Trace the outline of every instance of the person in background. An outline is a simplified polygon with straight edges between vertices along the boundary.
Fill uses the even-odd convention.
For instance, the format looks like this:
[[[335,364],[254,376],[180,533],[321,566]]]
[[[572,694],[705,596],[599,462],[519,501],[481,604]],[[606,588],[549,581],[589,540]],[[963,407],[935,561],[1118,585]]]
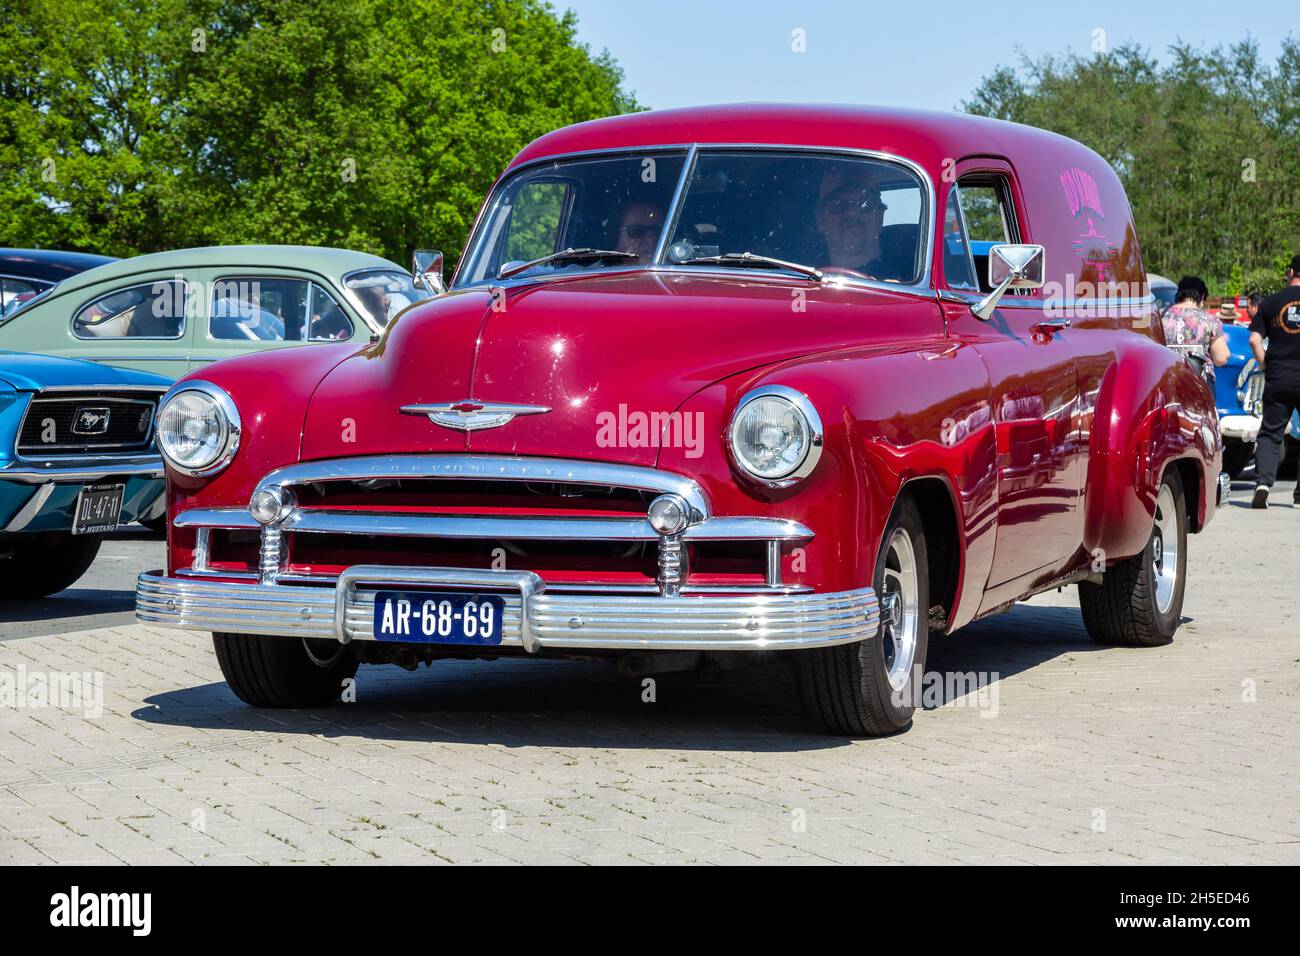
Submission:
[[[1240,317],[1234,304],[1230,301],[1224,301],[1221,305],[1217,317],[1220,322],[1221,326],[1232,325],[1237,323]]]
[[[1258,310],[1263,297],[1260,292],[1253,292],[1248,295],[1246,310],[1247,316],[1247,320],[1246,325],[1252,323]]]
[[[1276,479],[1285,432],[1293,410],[1300,406],[1300,254],[1292,258],[1286,273],[1287,287],[1263,299],[1251,323],[1250,345],[1256,361],[1265,374],[1262,404],[1262,423],[1257,437],[1256,458],[1256,487],[1252,500],[1252,508],[1267,508],[1269,493]],[[1292,500],[1300,506],[1300,483]]]
[[[1230,354],[1220,319],[1205,310],[1204,306],[1208,293],[1207,285],[1199,277],[1185,276],[1180,280],[1175,296],[1175,303],[1164,313],[1162,320],[1166,343],[1170,347],[1192,347],[1215,366],[1222,366],[1227,362]]]

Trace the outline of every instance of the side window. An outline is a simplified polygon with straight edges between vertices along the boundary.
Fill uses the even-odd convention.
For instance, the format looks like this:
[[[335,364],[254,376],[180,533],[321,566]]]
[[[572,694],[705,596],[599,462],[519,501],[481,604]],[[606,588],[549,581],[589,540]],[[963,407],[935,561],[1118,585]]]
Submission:
[[[308,332],[310,341],[343,341],[351,338],[353,334],[353,325],[339,304],[326,290],[316,283],[309,283],[309,300],[306,313],[310,318]]]
[[[945,279],[950,288],[973,291],[978,289],[961,211],[959,196],[960,189],[956,186],[950,191],[945,213],[942,241],[943,245],[943,266]]]
[[[548,255],[557,250],[562,217],[569,188],[563,183],[539,182],[523,186],[515,197],[509,220],[508,231],[500,260],[505,261],[528,261]]]
[[[1002,175],[974,174],[959,180],[955,192],[959,197],[961,211],[979,287],[984,292],[992,291],[988,280],[988,250],[994,244],[1019,242],[1020,233],[1007,181]]]
[[[51,287],[51,283],[34,280],[7,278],[0,279],[0,318],[7,316],[40,293]]]
[[[124,338],[177,339],[183,334],[186,306],[186,283],[182,280],[164,280],[117,290],[99,297],[81,308],[74,316],[72,326],[74,336],[83,339]]]
[[[209,316],[209,336],[217,341],[276,342],[300,340],[308,282],[300,280],[260,277],[226,277],[215,280],[212,289],[212,301]]]

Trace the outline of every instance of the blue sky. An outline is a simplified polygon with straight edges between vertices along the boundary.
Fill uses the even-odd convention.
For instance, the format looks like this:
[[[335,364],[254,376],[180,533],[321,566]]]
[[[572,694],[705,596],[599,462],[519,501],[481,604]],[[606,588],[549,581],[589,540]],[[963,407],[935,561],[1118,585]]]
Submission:
[[[1043,53],[1091,53],[1095,30],[1101,29],[1109,47],[1132,39],[1161,54],[1177,38],[1200,47],[1234,43],[1250,34],[1260,45],[1261,58],[1274,63],[1288,29],[1300,34],[1300,22],[1285,13],[1286,3],[1253,0],[1160,2],[1096,2],[1064,4],[1052,0],[1005,4],[982,2],[848,2],[837,0],[551,0],[558,9],[573,9],[579,18],[579,38],[597,52],[608,48],[626,72],[626,84],[644,106],[656,108],[751,100],[860,103],[946,110],[956,108],[995,66],[1017,62],[1019,49],[1035,57]],[[792,52],[792,30],[805,30],[806,53]],[[1011,10],[1021,23],[1013,29],[1000,24]]]

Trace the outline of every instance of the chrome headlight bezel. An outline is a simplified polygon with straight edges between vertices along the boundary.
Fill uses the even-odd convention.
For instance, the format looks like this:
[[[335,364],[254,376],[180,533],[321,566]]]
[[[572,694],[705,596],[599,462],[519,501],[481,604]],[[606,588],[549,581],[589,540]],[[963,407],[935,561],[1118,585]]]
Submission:
[[[180,383],[167,392],[160,401],[155,420],[155,444],[167,465],[176,471],[192,477],[209,477],[223,470],[233,459],[238,450],[242,431],[240,416],[233,400],[225,390],[209,382],[198,380],[191,380]],[[162,423],[168,404],[186,393],[196,393],[212,404],[219,414],[223,427],[217,453],[213,458],[199,466],[178,462],[169,452],[163,440]]]
[[[778,489],[793,486],[811,474],[820,460],[824,443],[824,431],[820,417],[812,403],[805,394],[788,386],[778,385],[764,385],[745,393],[737,404],[727,431],[729,455],[734,469],[746,479],[769,488]],[[739,427],[745,409],[756,401],[765,399],[783,402],[797,415],[802,418],[808,439],[801,460],[790,471],[774,476],[766,476],[751,470],[739,446]]]

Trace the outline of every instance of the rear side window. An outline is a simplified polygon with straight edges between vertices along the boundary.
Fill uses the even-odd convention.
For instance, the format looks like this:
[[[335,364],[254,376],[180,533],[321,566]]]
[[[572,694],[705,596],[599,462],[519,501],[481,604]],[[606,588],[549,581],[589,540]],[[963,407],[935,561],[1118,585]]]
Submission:
[[[209,337],[221,341],[268,342],[340,341],[352,338],[353,324],[334,298],[318,284],[308,280],[273,277],[229,277],[214,281],[209,319]]]
[[[186,283],[182,280],[166,280],[137,285],[105,294],[85,305],[73,316],[72,329],[74,336],[81,339],[178,339],[183,335],[186,309]]]
[[[5,277],[0,279],[0,319],[6,317],[47,289],[53,284],[36,280]]]

